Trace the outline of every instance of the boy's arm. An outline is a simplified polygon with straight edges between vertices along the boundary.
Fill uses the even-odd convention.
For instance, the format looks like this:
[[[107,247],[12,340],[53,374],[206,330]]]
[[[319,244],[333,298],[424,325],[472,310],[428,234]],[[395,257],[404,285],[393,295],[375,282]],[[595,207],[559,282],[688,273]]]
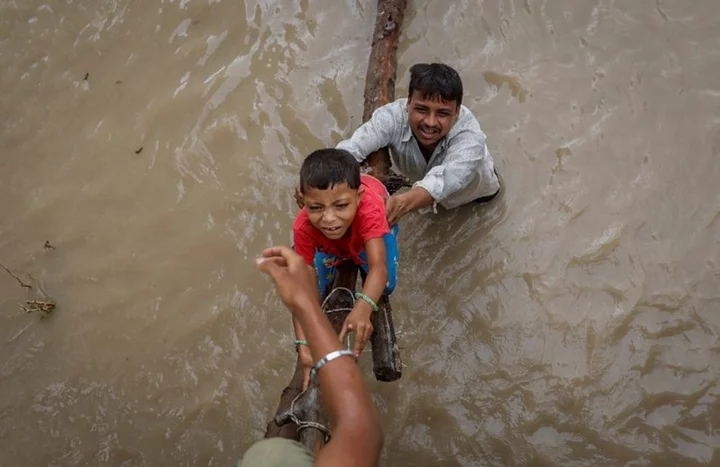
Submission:
[[[299,341],[305,341],[309,344],[297,344],[296,347],[298,355],[298,361],[303,370],[303,391],[309,386],[309,374],[314,362],[310,349],[309,342],[298,320],[293,315],[292,320],[296,338]],[[308,267],[312,272],[313,276],[316,277],[316,272],[315,268],[308,266]]]
[[[292,321],[295,333],[296,339],[302,341],[307,341],[305,334],[302,329],[299,323],[293,315]],[[308,265],[308,267],[312,272],[313,276],[317,279],[317,270],[313,267]]]
[[[379,301],[386,286],[388,278],[387,261],[385,242],[382,236],[377,238],[371,239],[366,242],[366,250],[368,261],[368,274],[363,287],[363,293],[376,303]],[[363,300],[361,302],[366,303],[372,312],[372,307]]]
[[[350,138],[337,144],[336,148],[345,150],[351,153],[358,162],[362,162],[372,153],[384,147],[391,145],[398,127],[399,118],[396,114],[399,110],[395,108],[398,104],[390,103],[375,110],[372,115],[371,119],[364,123],[358,128],[355,131]]]
[[[368,240],[365,245],[368,262],[368,274],[363,287],[363,293],[375,303],[379,301],[386,286],[388,277],[386,249],[383,236]],[[354,351],[358,357],[371,337],[373,329],[370,319],[374,309],[366,300],[358,298],[350,315],[346,319],[340,334],[340,338],[342,342],[349,331],[356,331]]]
[[[316,246],[310,236],[300,228],[293,226],[293,248],[304,260],[314,277],[316,277],[316,272],[313,266],[314,255]],[[310,351],[309,345],[297,344],[298,359],[300,364],[303,369],[303,390],[309,385],[309,372],[313,364],[313,360]],[[295,333],[296,339],[300,341],[309,341],[299,321],[293,316],[292,320]]]

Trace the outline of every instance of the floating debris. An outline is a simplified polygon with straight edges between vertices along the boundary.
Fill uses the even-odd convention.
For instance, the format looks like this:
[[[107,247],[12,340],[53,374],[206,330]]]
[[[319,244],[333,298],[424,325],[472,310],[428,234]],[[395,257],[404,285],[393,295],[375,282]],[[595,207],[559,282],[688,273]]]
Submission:
[[[26,306],[22,305],[21,304],[21,308],[27,313],[31,313],[37,311],[41,312],[44,318],[51,313],[54,309],[56,305],[53,301],[37,300],[29,300],[26,302]]]
[[[17,276],[7,267],[4,264],[0,263],[0,267],[1,267],[9,274],[17,280],[23,288],[26,288],[31,289],[32,285],[28,284],[23,281]]]

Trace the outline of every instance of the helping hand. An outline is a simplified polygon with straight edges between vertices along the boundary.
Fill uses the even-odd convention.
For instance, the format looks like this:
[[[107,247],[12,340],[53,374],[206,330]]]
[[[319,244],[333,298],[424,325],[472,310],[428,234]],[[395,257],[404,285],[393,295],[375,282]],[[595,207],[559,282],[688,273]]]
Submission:
[[[342,343],[349,332],[355,332],[355,337],[354,354],[359,358],[362,351],[369,340],[373,332],[373,327],[371,321],[372,309],[356,306],[347,317],[340,332],[339,338]]]
[[[386,214],[388,222],[388,225],[392,226],[396,224],[401,217],[407,213],[405,204],[405,200],[402,194],[390,196],[386,201]]]
[[[316,281],[311,269],[305,262],[303,258],[287,247],[279,246],[263,250],[263,257],[256,260],[257,267],[263,272],[269,275],[275,284],[278,294],[283,302],[293,314],[305,307],[319,304],[319,295]]]

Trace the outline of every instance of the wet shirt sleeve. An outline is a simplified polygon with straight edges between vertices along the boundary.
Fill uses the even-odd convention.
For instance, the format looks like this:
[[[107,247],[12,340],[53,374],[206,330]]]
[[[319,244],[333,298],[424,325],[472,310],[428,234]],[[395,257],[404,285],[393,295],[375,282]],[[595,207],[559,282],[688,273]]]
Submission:
[[[481,196],[492,195],[499,189],[499,183],[494,172],[494,165],[486,146],[484,134],[478,131],[462,130],[448,141],[447,153],[442,163],[430,169],[421,180],[415,183],[413,187],[422,187],[431,195],[436,205],[440,204],[445,208],[450,209],[471,201]]]
[[[340,142],[335,148],[345,150],[351,153],[358,162],[362,162],[371,154],[381,148],[391,145],[399,132],[402,121],[397,114],[397,103],[390,103],[375,110],[372,115],[371,119],[360,126],[349,139]]]

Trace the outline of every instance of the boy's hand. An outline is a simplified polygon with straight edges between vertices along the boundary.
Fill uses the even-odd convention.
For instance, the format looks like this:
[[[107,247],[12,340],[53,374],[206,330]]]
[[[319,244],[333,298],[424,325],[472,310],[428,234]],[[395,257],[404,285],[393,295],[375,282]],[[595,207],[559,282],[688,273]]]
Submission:
[[[339,335],[340,342],[343,342],[349,332],[355,332],[355,337],[354,354],[359,358],[362,351],[372,335],[373,329],[371,322],[372,309],[366,306],[358,306],[356,305],[346,319]]]

